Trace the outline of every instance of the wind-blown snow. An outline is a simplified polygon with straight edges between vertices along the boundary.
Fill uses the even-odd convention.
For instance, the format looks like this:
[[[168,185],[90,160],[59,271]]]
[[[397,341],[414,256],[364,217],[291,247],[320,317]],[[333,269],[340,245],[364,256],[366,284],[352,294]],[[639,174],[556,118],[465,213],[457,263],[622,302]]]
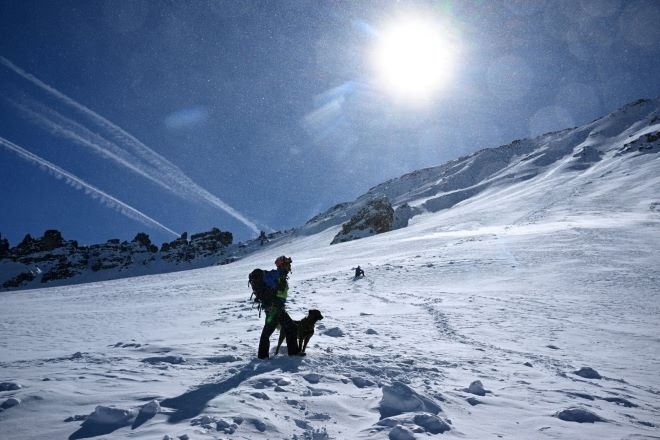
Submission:
[[[4,439],[68,438],[197,439],[406,439],[434,437],[481,439],[658,439],[660,422],[660,271],[656,261],[660,251],[660,159],[658,154],[619,155],[627,139],[585,156],[588,168],[573,167],[589,142],[589,133],[543,151],[522,152],[518,167],[528,173],[555,148],[576,148],[576,153],[531,177],[493,185],[448,209],[414,216],[406,228],[352,242],[330,245],[339,225],[306,237],[293,237],[232,264],[191,271],[89,284],[0,294],[0,430]],[[303,358],[278,355],[262,362],[255,357],[262,321],[248,299],[247,274],[255,267],[269,268],[280,253],[293,257],[289,310],[294,319],[301,319],[309,308],[321,309],[323,316]],[[353,281],[351,268],[360,264],[367,277]]]

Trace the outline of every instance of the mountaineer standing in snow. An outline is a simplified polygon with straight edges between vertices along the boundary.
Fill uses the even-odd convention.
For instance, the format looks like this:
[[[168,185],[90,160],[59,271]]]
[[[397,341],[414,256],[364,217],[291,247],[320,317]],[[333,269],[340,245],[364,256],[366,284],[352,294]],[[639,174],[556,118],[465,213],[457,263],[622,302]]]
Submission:
[[[266,314],[264,327],[261,334],[258,351],[258,358],[265,359],[269,357],[270,337],[279,325],[285,333],[288,352],[288,356],[298,355],[299,351],[295,324],[285,310],[285,305],[288,293],[288,276],[291,271],[292,258],[280,255],[275,261],[276,268],[278,269],[264,272],[264,282],[267,286],[275,291],[273,302],[265,307]]]

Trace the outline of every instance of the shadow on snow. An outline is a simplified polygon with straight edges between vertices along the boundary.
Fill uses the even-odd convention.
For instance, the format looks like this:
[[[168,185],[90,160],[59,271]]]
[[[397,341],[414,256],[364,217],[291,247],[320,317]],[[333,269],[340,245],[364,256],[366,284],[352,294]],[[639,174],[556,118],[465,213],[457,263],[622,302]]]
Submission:
[[[298,357],[292,358],[282,357],[277,359],[261,360],[255,359],[242,368],[239,372],[223,381],[218,383],[204,384],[190,391],[185,392],[179,396],[163,400],[160,404],[164,407],[175,409],[176,411],[168,417],[168,422],[173,423],[177,423],[183,420],[192,418],[200,414],[204,409],[209,401],[220,395],[238,387],[241,383],[251,378],[261,374],[279,369],[282,371],[293,372],[297,371],[302,359]]]

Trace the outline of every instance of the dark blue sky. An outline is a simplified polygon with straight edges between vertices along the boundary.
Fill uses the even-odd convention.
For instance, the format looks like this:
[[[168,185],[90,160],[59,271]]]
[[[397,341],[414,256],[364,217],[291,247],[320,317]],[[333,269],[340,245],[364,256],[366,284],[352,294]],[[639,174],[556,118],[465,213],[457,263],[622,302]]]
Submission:
[[[374,185],[416,169],[437,165],[475,150],[586,123],[638,98],[660,96],[660,2],[650,0],[369,2],[313,1],[56,1],[4,0],[0,5],[0,234],[15,246],[27,232],[36,237],[52,227],[83,244],[101,243],[111,238],[131,239],[139,232],[147,232],[157,245],[182,232],[196,233],[216,227],[233,232],[237,241],[253,237],[257,230],[279,230],[297,226],[336,203],[352,200]],[[451,79],[421,105],[412,105],[382,87],[371,55],[382,39],[385,25],[413,11],[427,19],[456,48]]]

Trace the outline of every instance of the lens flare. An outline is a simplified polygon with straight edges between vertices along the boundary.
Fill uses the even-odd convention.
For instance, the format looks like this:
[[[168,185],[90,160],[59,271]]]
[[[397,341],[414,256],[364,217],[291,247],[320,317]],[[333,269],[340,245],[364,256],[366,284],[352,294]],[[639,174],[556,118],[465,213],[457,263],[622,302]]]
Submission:
[[[378,38],[378,43],[373,55],[374,65],[380,87],[396,96],[418,100],[432,97],[436,93],[450,83],[455,67],[458,50],[452,30],[447,24],[442,25],[419,17],[409,17],[395,21],[384,27]]]

